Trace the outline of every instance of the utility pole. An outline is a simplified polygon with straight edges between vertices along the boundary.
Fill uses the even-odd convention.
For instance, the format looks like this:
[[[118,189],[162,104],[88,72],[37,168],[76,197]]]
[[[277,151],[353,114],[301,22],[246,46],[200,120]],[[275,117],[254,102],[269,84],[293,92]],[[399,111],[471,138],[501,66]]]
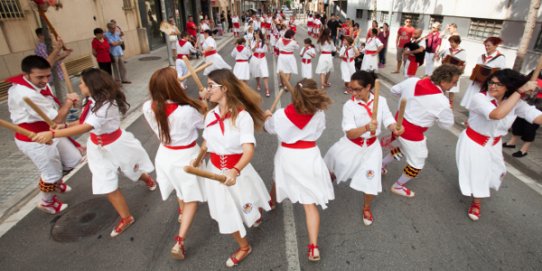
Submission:
[[[521,37],[520,43],[518,47],[516,58],[514,62],[513,69],[519,72],[523,65],[525,55],[526,55],[530,41],[533,35],[534,29],[536,25],[536,21],[539,9],[541,4],[541,0],[531,0],[529,11],[522,38]]]
[[[166,44],[167,48],[168,62],[170,66],[174,66],[175,65],[172,58],[171,45],[171,44],[169,41],[169,36],[165,33]],[[163,21],[167,21],[168,19],[166,11],[166,7],[165,0],[160,0],[161,10],[162,15],[162,19]]]

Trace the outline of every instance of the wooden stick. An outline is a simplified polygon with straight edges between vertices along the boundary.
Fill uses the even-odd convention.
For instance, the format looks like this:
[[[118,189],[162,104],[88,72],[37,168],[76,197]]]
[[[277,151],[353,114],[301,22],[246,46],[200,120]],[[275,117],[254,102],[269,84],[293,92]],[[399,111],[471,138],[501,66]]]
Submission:
[[[207,152],[207,149],[205,141],[200,148],[200,150],[197,157],[194,162],[192,166],[194,167],[198,167],[201,163],[204,158],[204,157]]]
[[[185,172],[202,177],[217,181],[221,183],[225,182],[227,178],[225,175],[218,174],[204,170],[191,166],[185,166],[184,168]]]
[[[372,118],[373,120],[377,120],[378,111],[379,101],[380,83],[381,82],[377,79],[375,80],[374,91],[374,98],[373,103]]]
[[[285,92],[284,89],[281,89],[275,98],[275,99],[272,104],[270,110],[272,112],[273,112],[278,104],[283,93]]]
[[[200,72],[209,66],[213,65],[212,64],[212,62],[207,62],[205,63],[194,70],[195,74],[196,73]],[[191,73],[184,75],[178,78],[179,81],[183,81],[193,75],[189,74]]]
[[[0,119],[0,126],[11,130],[17,133],[23,134],[25,136],[32,138],[36,135],[35,133],[28,130],[24,128],[18,126],[14,124],[9,122],[2,119]]]
[[[52,128],[56,127],[56,123],[47,116],[40,107],[33,102],[29,97],[24,97],[23,99],[25,103],[29,105],[46,123]]]
[[[538,61],[538,63],[531,77],[531,81],[535,81],[537,80],[539,76],[541,71],[542,71],[542,55],[541,55]]]
[[[402,124],[407,101],[406,98],[402,98],[401,100],[399,109],[398,114],[396,126],[396,130],[400,130],[402,128]]]
[[[183,56],[183,60],[185,63],[189,71],[190,76],[191,76],[196,83],[199,89],[199,92],[201,92],[205,89],[198,76],[195,70],[192,66],[190,62],[186,56]]]

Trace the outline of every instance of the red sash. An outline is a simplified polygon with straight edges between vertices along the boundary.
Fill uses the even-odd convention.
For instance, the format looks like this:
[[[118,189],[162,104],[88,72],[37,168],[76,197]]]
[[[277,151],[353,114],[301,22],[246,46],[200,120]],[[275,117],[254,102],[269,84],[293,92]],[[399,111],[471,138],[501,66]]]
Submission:
[[[409,64],[407,68],[407,75],[410,76],[415,76],[418,68],[418,64],[416,61],[416,60],[415,56],[408,56]]]
[[[366,55],[376,55],[377,53],[377,51],[367,50],[365,52]]]
[[[355,139],[348,139],[352,142],[360,146],[364,146],[362,145],[366,142],[367,143],[367,147],[371,146],[375,141],[376,141],[377,137],[371,137],[366,139],[361,137],[359,137]]]
[[[342,60],[346,62],[351,62],[355,59],[353,58],[347,58],[343,57]]]
[[[213,165],[217,168],[221,170],[226,169],[230,169],[234,167],[236,163],[240,160],[243,154],[231,154],[221,155],[214,153],[210,152],[210,160]]]
[[[177,54],[177,59],[181,59],[181,61],[184,56],[188,57],[188,55],[184,54]]]
[[[178,150],[191,148],[195,146],[196,146],[196,141],[193,141],[193,142],[187,145],[175,146],[168,145],[164,145],[164,147],[165,147],[172,150]]]
[[[429,129],[426,127],[422,127],[411,123],[405,118],[403,118],[403,120],[402,124],[404,128],[405,132],[401,135],[401,137],[407,140],[414,141],[422,141],[424,138],[424,133]],[[397,114],[396,117],[397,119]]]
[[[42,121],[36,121],[38,122],[28,123],[21,123],[17,125],[20,127],[26,129],[35,133],[47,131],[51,130],[49,126],[46,122]],[[28,137],[24,136],[24,135],[19,133],[15,133],[15,138],[21,141],[28,142],[32,142],[32,140]]]
[[[292,55],[293,53],[294,52],[281,51],[278,53],[288,55]]]
[[[281,146],[288,148],[299,149],[306,149],[316,147],[316,141],[305,141],[301,140],[290,144],[283,142],[281,142]]]
[[[215,50],[210,50],[212,51],[208,51],[204,52],[204,56],[207,57],[215,54],[218,52]]]
[[[263,53],[259,53],[257,52],[253,54],[255,56],[253,57],[260,58],[264,58],[265,57],[265,53],[261,52]]]
[[[311,63],[311,59],[301,59],[302,63],[306,64],[310,64]]]
[[[489,141],[490,137],[479,133],[474,130],[469,126],[467,126],[466,133],[469,138],[475,142],[482,146],[485,146]],[[500,136],[493,138],[492,146],[498,144],[501,138],[501,136]]]
[[[238,22],[234,22],[233,25],[234,28],[240,28],[240,23]]]
[[[248,60],[244,59],[237,59],[236,62],[248,62]]]
[[[321,54],[332,54],[332,52],[328,51],[322,51]]]
[[[122,131],[120,128],[111,133],[98,135],[94,133],[90,133],[90,138],[93,143],[97,145],[104,146],[108,145],[116,141],[122,135]]]

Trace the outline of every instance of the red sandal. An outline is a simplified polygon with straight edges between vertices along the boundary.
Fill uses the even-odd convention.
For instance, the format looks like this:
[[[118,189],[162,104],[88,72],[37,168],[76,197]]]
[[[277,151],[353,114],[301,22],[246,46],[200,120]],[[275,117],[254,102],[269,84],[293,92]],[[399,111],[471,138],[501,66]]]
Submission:
[[[252,251],[252,249],[250,245],[249,246],[244,248],[240,248],[230,256],[226,262],[226,266],[228,267],[232,267],[236,266],[246,258]],[[236,258],[236,254],[239,252],[246,252],[238,259]]]
[[[311,261],[318,261],[320,260],[320,256],[319,247],[315,244],[309,244],[308,247],[308,260]]]
[[[374,219],[373,215],[370,209],[371,208],[364,208],[363,211],[363,221],[366,226],[370,226],[373,223]]]
[[[175,236],[175,240],[176,242],[174,246],[171,250],[171,253],[172,257],[178,260],[182,260],[185,259],[185,255],[184,238],[180,236]]]
[[[478,221],[480,217],[480,207],[481,204],[482,203],[473,201],[468,211],[468,216],[471,220],[475,221]]]
[[[50,214],[57,214],[61,212],[67,208],[69,204],[66,204],[59,200],[56,196],[56,195],[52,197],[51,201],[46,202],[42,201],[37,207],[40,210]]]
[[[122,233],[123,232],[130,226],[135,222],[135,220],[133,216],[130,216],[126,218],[121,218],[121,219],[117,225],[113,230],[110,235],[111,237],[115,237]]]

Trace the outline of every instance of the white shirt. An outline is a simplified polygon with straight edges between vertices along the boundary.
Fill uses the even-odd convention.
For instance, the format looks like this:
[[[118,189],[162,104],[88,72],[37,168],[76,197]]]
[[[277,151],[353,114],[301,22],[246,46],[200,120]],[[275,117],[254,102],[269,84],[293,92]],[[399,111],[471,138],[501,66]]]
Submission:
[[[247,32],[244,36],[245,41],[246,39],[247,44],[251,44],[252,42],[253,40],[254,42],[254,32],[250,33],[251,32]]]
[[[377,51],[380,46],[383,46],[382,42],[377,38],[375,37],[370,37],[366,42],[366,44],[364,50],[367,51],[367,50],[372,51]]]
[[[339,56],[342,58],[348,58],[348,60],[349,60],[355,57],[355,52],[352,46],[347,50],[347,48],[346,46],[342,46],[339,52]]]
[[[313,27],[317,29],[321,27],[322,23],[320,19],[314,19],[313,22],[314,26]]]
[[[216,41],[210,36],[204,40],[204,41],[202,45],[203,50],[208,50],[206,49],[211,48],[216,49],[217,47]]]
[[[251,46],[252,50],[256,53],[266,53],[268,49],[267,50],[267,46],[265,43],[262,47],[259,43],[260,42],[253,41],[251,44]]]
[[[248,60],[252,55],[251,49],[246,46],[243,46],[243,49],[239,52],[236,45],[236,47],[233,48],[231,55],[235,60]]]
[[[171,141],[168,145],[173,146],[185,146],[190,144],[198,138],[198,133],[197,129],[203,129],[204,120],[203,115],[199,113],[196,109],[188,105],[179,105],[168,117],[169,132]],[[145,117],[151,128],[160,140],[160,130],[153,110],[152,109],[152,101],[146,101],[143,105],[142,110]]]
[[[314,58],[316,54],[316,50],[312,47],[309,47],[307,50],[306,47],[303,47],[301,50],[300,55],[302,59],[310,59]]]
[[[232,19],[232,23],[238,23],[239,21],[239,17],[237,16],[233,16]]]
[[[265,130],[271,134],[277,134],[279,141],[284,143],[291,144],[301,140],[306,141],[316,141],[322,134],[325,128],[325,115],[324,111],[320,111],[316,112],[310,121],[301,130],[289,120],[286,115],[283,108],[276,111],[271,118],[267,119],[265,123]]]
[[[496,58],[498,51],[496,51],[490,55],[484,54],[479,57],[476,64],[480,64],[488,66],[492,68],[498,68],[502,69],[506,68],[506,63],[505,56],[501,54],[498,58],[497,56]],[[482,56],[486,55],[486,60],[484,63]]]
[[[443,51],[443,55],[442,58],[444,58],[449,55],[450,55],[462,61],[466,61],[467,56],[466,51],[462,48],[456,48],[459,50],[453,50],[451,47]],[[496,59],[495,61],[497,61]]]
[[[91,105],[84,123],[91,125],[93,129],[92,133],[99,135],[111,133],[115,131],[120,128],[121,120],[121,115],[118,106],[109,102],[104,102],[102,106],[95,112],[93,112],[93,108],[97,105],[93,98],[89,98],[92,103]]]
[[[50,119],[54,119],[57,115],[58,106],[52,97],[42,95],[37,87],[32,84],[25,78],[25,80],[35,89],[31,89],[23,85],[13,84],[8,91],[8,106],[11,120],[14,124],[27,123],[31,123],[40,121],[44,121],[31,107],[24,102],[23,98],[26,97],[30,98]]]
[[[476,93],[472,98],[469,114],[468,125],[477,132],[484,135],[492,137],[505,136],[508,132],[508,130],[512,125],[516,117],[520,117],[531,123],[539,116],[542,115],[542,112],[538,110],[533,106],[528,105],[525,101],[520,100],[508,114],[502,120],[493,120],[489,118],[489,114],[496,108],[496,105],[492,103],[492,101],[497,102],[494,98],[485,93]]]
[[[195,53],[196,51],[191,42],[187,41],[185,43],[182,47],[179,42],[181,41],[180,39],[178,43],[177,41],[176,44],[176,48],[177,54],[190,55],[190,53]]]
[[[318,51],[323,52],[334,52],[336,51],[336,47],[332,44],[326,41],[323,45],[319,44],[317,44]]]
[[[289,39],[284,38],[280,38],[276,44],[276,47],[281,51],[289,52],[293,52],[299,48],[299,46],[297,42],[295,40],[291,39],[290,38],[290,42],[286,45],[284,42],[284,41]]]
[[[221,155],[230,154],[239,154],[243,152],[242,148],[242,144],[250,143],[255,144],[256,142],[254,135],[254,123],[252,118],[247,111],[240,111],[235,121],[235,125],[233,125],[231,117],[224,120],[224,133],[222,133],[219,123],[210,126],[208,125],[216,120],[215,113],[220,115],[220,111],[218,105],[214,109],[207,113],[205,120],[205,127],[202,135],[207,143],[208,151]]]
[[[353,129],[361,127],[368,124],[373,119],[365,107],[359,104],[360,103],[367,106],[371,113],[373,112],[373,105],[374,97],[371,93],[367,103],[361,100],[354,100],[350,99],[344,104],[343,109],[342,129],[345,133]],[[379,100],[377,120],[378,125],[374,135],[378,136],[381,132],[382,124],[386,127],[396,122],[389,108],[385,97],[381,96],[380,95]],[[369,130],[360,136],[363,138],[370,138],[373,136]]]
[[[450,108],[449,101],[442,93],[438,94],[419,96],[414,96],[415,86],[420,79],[415,77],[404,80],[400,83],[393,86],[390,90],[393,93],[407,99],[407,103],[404,116],[406,120],[413,124],[424,127],[430,127],[434,125],[435,120],[441,128],[450,129],[454,122],[453,112]]]

